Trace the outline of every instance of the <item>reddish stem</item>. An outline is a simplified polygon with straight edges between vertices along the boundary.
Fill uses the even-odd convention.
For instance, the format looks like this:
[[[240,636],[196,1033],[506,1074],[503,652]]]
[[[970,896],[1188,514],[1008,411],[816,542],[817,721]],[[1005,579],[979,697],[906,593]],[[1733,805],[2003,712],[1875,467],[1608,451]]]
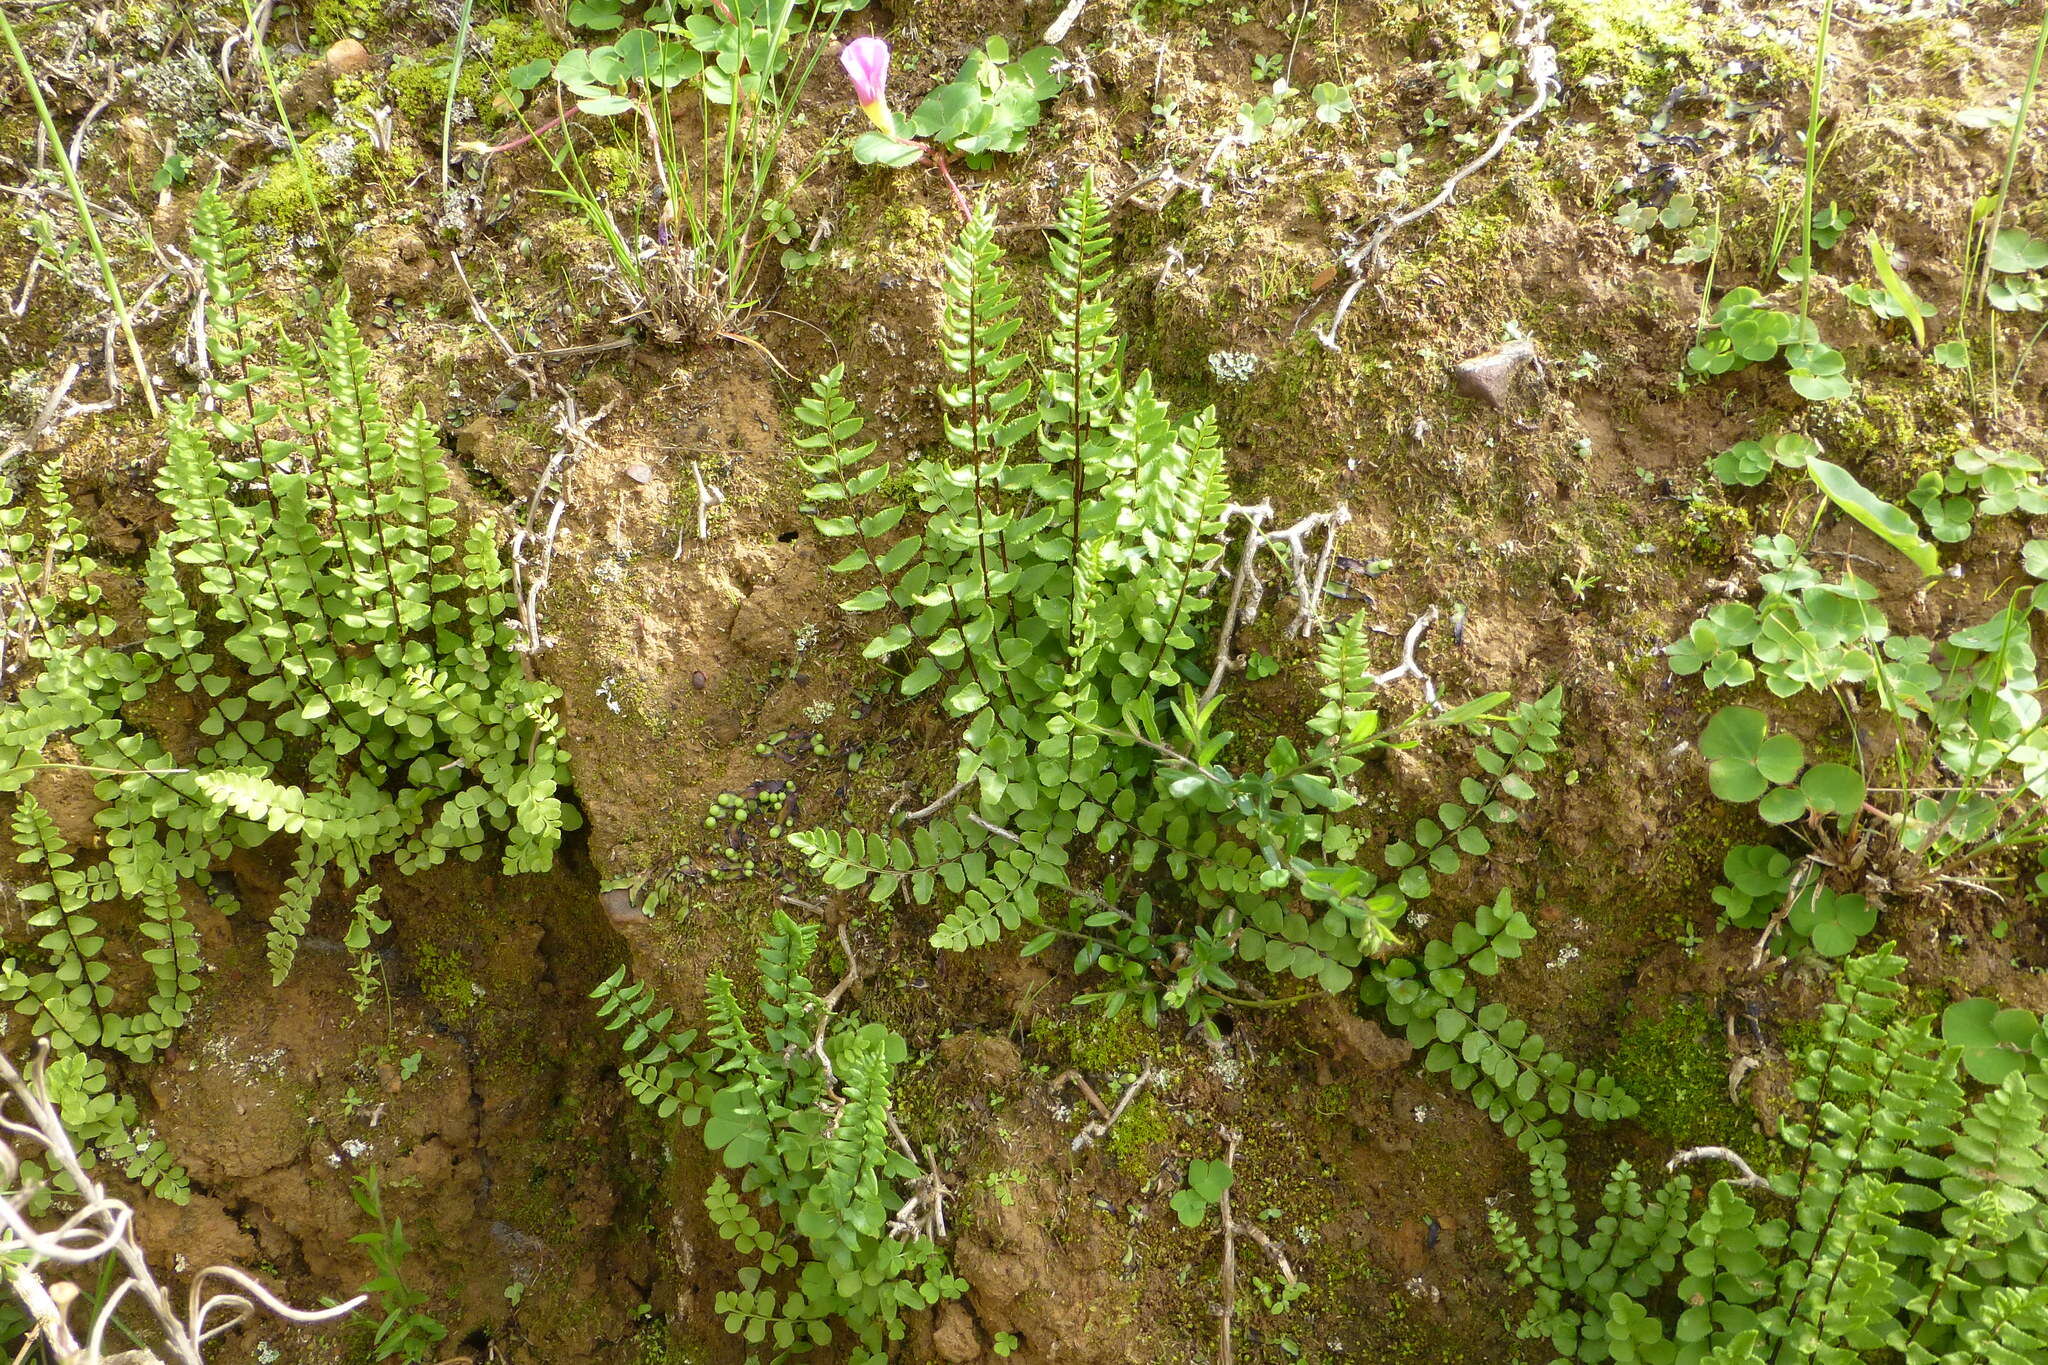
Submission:
[[[926,146],[934,165],[944,181],[963,220],[971,218],[971,210],[963,194],[951,174],[948,159],[943,149],[934,143]]]
[[[544,133],[566,122],[577,111],[570,109],[563,112],[530,130],[523,135],[501,144],[487,148],[485,154],[492,155],[515,149],[532,141]]]

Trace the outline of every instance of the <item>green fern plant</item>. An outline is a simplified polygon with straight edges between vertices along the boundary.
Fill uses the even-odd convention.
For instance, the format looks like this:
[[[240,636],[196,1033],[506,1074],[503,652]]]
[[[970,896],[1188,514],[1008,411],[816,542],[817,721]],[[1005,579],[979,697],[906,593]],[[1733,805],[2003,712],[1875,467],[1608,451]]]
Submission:
[[[203,272],[207,373],[198,399],[173,406],[158,486],[170,523],[145,554],[139,610],[123,621],[103,609],[97,564],[54,462],[39,472],[33,505],[0,483],[0,573],[8,647],[35,666],[0,712],[0,792],[19,793],[11,823],[34,941],[6,945],[0,993],[61,1056],[98,1048],[144,1063],[162,1052],[190,1011],[202,964],[183,894],[214,889],[209,873],[232,853],[283,833],[298,840],[291,878],[272,913],[266,948],[274,979],[283,981],[318,900],[338,881],[366,914],[372,863],[387,856],[405,872],[501,844],[507,872],[544,871],[577,814],[559,796],[566,769],[550,688],[525,676],[508,619],[515,606],[489,523],[473,524],[457,547],[448,478],[423,409],[392,423],[370,379],[371,353],[339,304],[314,345],[277,341],[278,364],[259,363],[266,341],[253,323],[246,244],[222,203],[209,191],[194,208],[191,249]],[[92,775],[102,856],[88,863],[69,850],[28,784],[56,767]],[[102,922],[136,924],[151,991],[138,1010],[119,1009]],[[172,747],[130,719],[145,706],[189,713],[193,735]]]
[[[1887,949],[1847,961],[1795,1090],[1805,1117],[1781,1122],[1779,1159],[1763,1177],[1716,1183],[1698,1215],[1682,1218],[1690,1183],[1678,1175],[1648,1199],[1625,1166],[1610,1178],[1591,1237],[1579,1239],[1559,1146],[1544,1142],[1532,1153],[1535,1240],[1499,1210],[1492,1215],[1493,1234],[1517,1281],[1537,1297],[1520,1332],[1550,1340],[1560,1360],[1644,1362],[1648,1365],[1905,1362],[1909,1365],[2015,1365],[2038,1358],[2048,1335],[2048,1215],[2048,1111],[2019,1073],[1970,1100],[1957,1076],[1962,1050],[1937,1039],[1931,1018],[1901,1016],[1903,960]],[[1661,1313],[1657,1290],[1677,1267],[1676,1314]],[[1761,1186],[1761,1210],[1741,1191]]]
[[[692,1053],[696,1032],[666,1033],[672,1011],[654,1011],[650,989],[617,971],[592,992],[608,1028],[622,1032],[627,1088],[664,1118],[679,1113],[738,1180],[714,1176],[704,1207],[723,1238],[748,1262],[739,1272],[740,1288],[718,1293],[714,1304],[727,1330],[751,1346],[771,1346],[778,1361],[834,1344],[836,1320],[851,1334],[851,1361],[880,1365],[906,1330],[904,1314],[965,1292],[918,1215],[923,1194],[904,1194],[902,1185],[925,1174],[892,1131],[891,1095],[908,1048],[899,1034],[834,1012],[803,973],[816,951],[817,929],[778,912],[757,953],[760,998],[750,1016],[727,975],[714,971],[706,985],[708,1047]]]
[[[1208,1027],[1219,1007],[1276,1004],[1292,997],[1243,980],[1249,972],[1344,992],[1391,949],[1405,908],[1492,844],[1486,828],[1512,822],[1556,736],[1557,695],[1500,719],[1501,693],[1381,730],[1362,619],[1327,639],[1318,660],[1326,703],[1310,723],[1313,749],[1276,737],[1246,763],[1225,763],[1237,737],[1217,725],[1219,702],[1194,695],[1207,676],[1200,626],[1213,612],[1229,491],[1214,411],[1176,419],[1145,372],[1126,380],[1115,314],[1106,296],[1110,247],[1104,204],[1087,181],[1065,203],[1051,240],[1043,344],[1037,357],[1016,344],[1023,316],[987,211],[973,215],[945,263],[941,332],[948,459],[923,459],[902,470],[879,460],[838,368],[818,379],[798,408],[808,504],[820,533],[849,547],[833,567],[862,585],[842,607],[876,622],[863,653],[899,670],[902,696],[932,695],[961,732],[952,794],[888,831],[800,831],[792,840],[831,887],[946,906],[931,941],[957,951],[1023,933],[1027,955],[1067,942],[1079,972],[1105,979],[1089,996],[1111,1012],[1135,1005],[1149,1022],[1174,1008]],[[1359,802],[1354,782],[1372,752],[1412,742],[1429,728],[1471,731],[1483,769],[1438,814],[1385,841],[1341,818]]]

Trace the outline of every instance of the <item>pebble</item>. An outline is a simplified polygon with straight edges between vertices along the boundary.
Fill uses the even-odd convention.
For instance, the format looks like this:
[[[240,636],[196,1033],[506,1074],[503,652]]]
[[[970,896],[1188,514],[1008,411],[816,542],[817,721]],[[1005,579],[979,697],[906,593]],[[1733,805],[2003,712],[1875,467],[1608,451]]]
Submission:
[[[634,906],[630,893],[623,889],[611,889],[600,893],[600,902],[609,919],[616,924],[636,923],[644,920],[645,916]]]
[[[1458,392],[1468,397],[1484,400],[1496,409],[1505,409],[1515,380],[1524,367],[1537,360],[1534,345],[1526,340],[1518,340],[1489,353],[1464,361],[1453,368],[1454,384]]]
[[[635,463],[625,469],[625,475],[634,482],[644,485],[650,483],[653,478],[653,471],[646,463]]]
[[[330,71],[337,75],[348,75],[359,74],[370,69],[373,60],[364,45],[355,38],[342,38],[327,49],[325,60]]]

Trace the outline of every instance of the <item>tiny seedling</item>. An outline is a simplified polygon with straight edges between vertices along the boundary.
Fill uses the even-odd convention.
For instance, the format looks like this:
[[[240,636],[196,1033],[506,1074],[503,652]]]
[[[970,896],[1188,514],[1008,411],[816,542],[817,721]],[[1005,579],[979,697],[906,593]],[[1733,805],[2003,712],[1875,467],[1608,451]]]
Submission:
[[[1202,1224],[1210,1208],[1218,1204],[1232,1185],[1235,1174],[1229,1165],[1219,1160],[1195,1159],[1189,1163],[1186,1187],[1175,1194],[1169,1202],[1183,1227],[1194,1228]]]
[[[365,1175],[356,1178],[351,1193],[360,1210],[377,1225],[374,1230],[352,1236],[351,1243],[364,1247],[376,1273],[362,1288],[363,1293],[375,1295],[386,1314],[375,1329],[372,1350],[375,1361],[395,1360],[412,1365],[432,1359],[436,1345],[447,1336],[447,1327],[421,1309],[429,1296],[404,1282],[403,1263],[410,1250],[400,1218],[385,1219],[378,1171],[374,1167]]]
[[[1343,120],[1354,112],[1356,107],[1349,88],[1329,82],[1321,82],[1312,87],[1310,94],[1315,106],[1315,118],[1320,122],[1330,125],[1340,124]]]

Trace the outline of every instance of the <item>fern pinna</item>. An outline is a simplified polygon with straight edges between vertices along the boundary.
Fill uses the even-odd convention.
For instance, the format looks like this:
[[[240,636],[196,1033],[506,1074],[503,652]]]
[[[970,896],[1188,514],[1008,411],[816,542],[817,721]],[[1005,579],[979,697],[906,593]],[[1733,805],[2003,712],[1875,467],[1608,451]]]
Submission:
[[[757,951],[760,998],[750,1018],[730,977],[714,971],[706,984],[707,1048],[692,1052],[696,1032],[666,1033],[672,1011],[653,1012],[653,993],[618,970],[592,993],[609,1028],[621,1031],[628,1089],[664,1117],[680,1112],[738,1180],[715,1176],[704,1204],[720,1235],[751,1261],[739,1271],[740,1289],[719,1292],[714,1303],[727,1329],[751,1346],[771,1345],[775,1362],[834,1344],[836,1321],[852,1335],[849,1360],[880,1365],[906,1330],[905,1313],[960,1296],[965,1290],[932,1237],[939,1193],[894,1129],[891,1094],[908,1045],[887,1027],[836,1014],[803,973],[816,951],[818,929],[779,912]],[[925,1188],[906,1195],[903,1186],[916,1181]]]
[[[297,841],[292,874],[272,914],[267,950],[275,979],[283,980],[315,904],[332,883],[355,887],[382,856],[409,871],[501,844],[507,871],[544,871],[576,814],[558,794],[565,773],[551,688],[526,677],[508,620],[515,608],[490,524],[475,523],[459,541],[435,432],[421,408],[394,424],[371,383],[371,354],[341,305],[311,346],[278,341],[279,364],[260,364],[243,237],[212,192],[194,209],[192,251],[203,272],[206,372],[199,398],[173,407],[158,490],[171,518],[142,563],[139,610],[119,622],[101,607],[97,565],[53,463],[41,472],[36,507],[0,503],[7,646],[24,679],[0,712],[0,791],[19,793],[12,825],[40,938],[12,946],[0,970],[0,991],[61,1054],[97,1048],[145,1062],[162,1050],[189,1011],[201,963],[183,897],[210,887],[209,872],[232,853],[282,833]],[[61,767],[92,776],[102,857],[80,867],[28,786],[40,773]],[[153,986],[140,1011],[122,1012],[107,981],[100,906],[137,925]],[[144,713],[190,717],[160,736],[130,719]]]
[[[903,696],[932,695],[962,730],[952,793],[891,831],[801,832],[793,840],[831,886],[948,905],[932,941],[961,950],[1022,930],[1030,953],[1067,940],[1080,969],[1106,978],[1094,996],[1113,1011],[1135,1003],[1150,1020],[1165,1006],[1206,1024],[1220,1005],[1276,1002],[1242,976],[1249,968],[1346,992],[1391,948],[1405,907],[1491,844],[1485,829],[1512,821],[1556,736],[1556,694],[1497,718],[1502,693],[1380,733],[1362,619],[1333,634],[1318,660],[1329,702],[1310,725],[1320,740],[1307,752],[1277,737],[1248,772],[1222,762],[1235,736],[1216,727],[1217,703],[1193,695],[1209,673],[1202,630],[1214,607],[1230,493],[1214,411],[1176,418],[1145,372],[1126,380],[1114,312],[1105,295],[1110,247],[1104,203],[1088,182],[1066,200],[1051,240],[1044,349],[1034,358],[1017,345],[1020,305],[1004,274],[991,215],[973,215],[947,260],[943,286],[941,395],[950,458],[921,459],[901,472],[877,458],[838,368],[819,379],[799,408],[809,504],[821,532],[849,547],[833,568],[863,585],[843,607],[877,622],[864,654],[899,666]],[[1471,729],[1493,769],[1465,783],[1464,798],[1367,856],[1368,832],[1344,823],[1364,755],[1433,727]]]
[[[1642,1362],[1646,1365],[1851,1365],[1895,1361],[1913,1365],[2025,1365],[2048,1353],[2048,1138],[2043,1101],[2021,1072],[1970,1100],[1957,1076],[1961,1050],[1938,1040],[1929,1018],[1901,1016],[1903,961],[1888,948],[1848,961],[1794,1089],[1805,1117],[1781,1122],[1779,1159],[1752,1181],[1718,1181],[1697,1213],[1687,1213],[1687,1178],[1674,1177],[1649,1199],[1625,1164],[1609,1179],[1591,1237],[1581,1242],[1559,1145],[1545,1142],[1533,1151],[1534,1241],[1498,1210],[1492,1230],[1517,1282],[1536,1296],[1521,1335],[1550,1340],[1559,1361]],[[1659,1314],[1658,1288],[1677,1269],[1675,1313]]]

